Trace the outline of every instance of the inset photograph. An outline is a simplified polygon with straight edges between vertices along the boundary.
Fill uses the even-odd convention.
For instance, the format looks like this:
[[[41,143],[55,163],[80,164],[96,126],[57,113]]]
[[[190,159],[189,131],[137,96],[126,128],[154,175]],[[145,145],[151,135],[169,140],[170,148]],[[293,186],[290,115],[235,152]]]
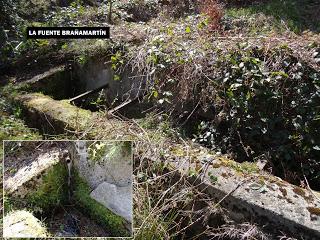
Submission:
[[[4,175],[3,180],[4,198],[3,237],[8,238],[34,238],[57,237],[132,237],[133,233],[132,226],[133,213],[132,204],[132,184],[133,164],[132,141],[82,141],[4,141]]]

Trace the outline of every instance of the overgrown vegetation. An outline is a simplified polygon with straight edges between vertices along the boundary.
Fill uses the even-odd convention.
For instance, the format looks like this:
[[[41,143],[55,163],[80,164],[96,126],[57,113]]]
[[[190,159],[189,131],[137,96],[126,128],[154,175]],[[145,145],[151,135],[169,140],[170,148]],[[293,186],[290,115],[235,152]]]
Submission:
[[[13,106],[4,99],[0,97],[0,141],[7,140],[26,140],[39,139],[41,138],[36,129],[31,129],[26,126],[24,122],[20,119],[21,115],[21,108],[18,106]],[[2,149],[1,147],[0,153],[2,153]],[[0,154],[1,157],[2,155],[3,154]]]
[[[162,163],[154,160],[158,158],[158,155],[167,156],[169,143],[159,139],[150,146],[149,143],[138,142],[136,145],[137,151],[143,151],[136,154],[135,163],[134,201],[135,239],[189,239],[190,235],[194,239],[239,239],[239,236],[248,236],[244,239],[273,239],[277,234],[276,232],[270,233],[266,233],[264,229],[252,223],[246,222],[235,222],[229,215],[227,211],[214,202],[210,196],[204,190],[200,191],[195,182],[200,176],[196,174],[189,177],[182,174],[170,167],[168,156]]]
[[[185,125],[189,121],[188,132],[194,135],[194,140],[223,153],[229,153],[239,161],[264,159],[268,161],[273,173],[291,182],[298,184],[306,178],[313,187],[319,186],[319,138],[319,76],[317,54],[319,44],[314,40],[304,42],[298,53],[297,45],[278,43],[271,38],[268,48],[261,47],[262,42],[222,40],[210,38],[203,29],[207,25],[204,18],[190,18],[182,25],[172,25],[162,29],[156,36],[151,36],[148,42],[140,47],[132,64],[147,76],[149,81],[149,99],[153,99],[161,109],[165,109],[171,113],[171,117],[180,119],[175,123]],[[301,59],[301,54],[309,56]],[[182,44],[187,39],[188,45]],[[185,38],[183,31],[189,36]],[[192,29],[191,25],[198,27]],[[202,35],[202,39],[197,38]]]
[[[202,122],[199,126],[199,134],[195,139],[222,152],[232,151],[237,159],[241,160],[248,159],[253,160],[261,158],[267,159],[272,167],[274,173],[292,182],[299,183],[305,174],[315,187],[319,182],[320,165],[318,161],[319,155],[320,124],[319,119],[320,87],[320,77],[319,73],[290,55],[286,47],[273,49],[270,53],[271,57],[266,61],[266,55],[261,51],[243,46],[234,52],[218,60],[216,69],[220,70],[209,78],[216,80],[208,86],[214,91],[210,94],[215,98],[214,105],[216,116],[213,122]]]

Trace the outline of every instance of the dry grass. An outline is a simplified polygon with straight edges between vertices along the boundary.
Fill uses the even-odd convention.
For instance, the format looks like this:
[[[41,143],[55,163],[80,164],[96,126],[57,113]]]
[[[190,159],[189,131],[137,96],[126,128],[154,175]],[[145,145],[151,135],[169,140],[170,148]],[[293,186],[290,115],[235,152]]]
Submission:
[[[138,157],[135,158],[134,206],[135,212],[135,239],[170,239],[174,238],[181,239],[200,239],[207,234],[207,224],[214,222],[225,222],[226,217],[224,211],[218,207],[214,209],[210,197],[197,189],[197,186],[192,185],[185,176],[179,174],[178,170],[170,170],[165,162],[150,159],[150,150],[149,146],[147,152],[140,152]],[[142,143],[137,143],[136,149],[145,149],[146,145]],[[162,148],[151,148],[157,151]]]
[[[230,218],[227,210],[222,208],[206,193],[206,189],[200,187],[199,182],[188,176],[181,173],[182,169],[178,169],[171,167],[170,162],[175,161],[175,156],[169,155],[167,150],[174,144],[171,139],[165,137],[156,139],[154,136],[149,136],[150,141],[139,141],[135,142],[134,175],[134,232],[136,240],[145,239],[227,239],[233,234],[242,233],[238,237],[233,239],[257,239],[266,240],[268,236],[259,227],[245,223],[239,225]],[[192,153],[185,155],[184,160],[188,162],[192,157]],[[229,235],[224,235],[222,229],[229,229]],[[198,175],[195,179],[200,180],[202,175]],[[190,148],[186,142],[186,149]]]
[[[270,236],[266,234],[257,226],[251,223],[241,223],[243,224],[229,225],[224,225],[214,230],[211,234],[211,239],[215,239],[246,240],[272,240],[271,236]]]

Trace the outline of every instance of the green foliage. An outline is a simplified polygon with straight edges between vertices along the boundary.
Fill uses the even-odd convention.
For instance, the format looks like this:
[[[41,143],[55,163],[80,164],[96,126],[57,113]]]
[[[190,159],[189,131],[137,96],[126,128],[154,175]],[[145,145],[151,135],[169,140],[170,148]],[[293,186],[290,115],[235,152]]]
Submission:
[[[113,12],[118,15],[118,18],[131,22],[147,21],[156,16],[159,11],[159,1],[157,0],[129,0],[127,1],[114,1]]]
[[[118,75],[119,70],[120,72],[120,67],[124,64],[124,60],[123,53],[121,51],[117,51],[116,53],[111,56],[111,67],[112,69],[115,73],[113,77],[113,80],[118,81],[121,79],[120,75]]]
[[[132,153],[132,142],[130,141],[116,141],[112,142],[98,141],[94,141],[92,142],[88,142],[87,144],[88,152],[90,160],[94,161],[95,162],[99,162],[107,160],[111,160],[116,159],[117,161],[121,160],[125,157],[130,156]]]
[[[17,8],[19,15],[20,15],[26,18],[31,18],[34,20],[41,18],[49,9],[51,2],[46,0],[21,0],[17,1]]]
[[[83,5],[83,0],[77,0],[73,1],[70,5],[70,6],[75,8],[78,7],[82,7]]]
[[[108,209],[90,197],[90,192],[91,192],[90,188],[84,180],[76,173],[74,173],[75,183],[74,197],[77,205],[93,219],[97,221],[100,224],[111,232],[111,237],[120,237],[131,236],[125,227],[125,223],[124,219],[118,216],[113,213]]]
[[[102,142],[98,141],[100,142],[94,142],[89,145],[88,150],[90,160],[99,162],[100,161],[104,159],[106,155],[107,151],[107,144],[106,142]]]
[[[26,140],[39,139],[42,137],[40,135],[35,132],[37,131],[28,128],[21,119],[17,119],[11,116],[9,117],[1,117],[0,122],[0,140],[7,140],[22,139]]]
[[[84,55],[80,55],[76,57],[76,61],[82,66],[86,64],[88,60],[88,56]]]
[[[104,92],[102,89],[97,95],[96,93],[94,97],[93,95],[91,102],[90,100],[90,106],[93,106],[95,110],[96,109],[99,109],[97,110],[104,111],[106,108],[107,104]],[[89,99],[91,99],[90,97]]]
[[[108,14],[106,9],[108,3],[102,3],[98,6],[92,6],[88,7],[82,0],[75,0],[68,6],[57,8],[53,11],[48,12],[44,17],[44,24],[51,26],[84,26],[82,25],[91,26],[95,26],[100,24],[101,22],[106,20]]]
[[[210,172],[208,174],[210,180],[212,184],[216,184],[218,180],[218,177],[212,174],[214,173]]]
[[[252,160],[263,156],[267,157],[273,164],[273,170],[279,175],[284,177],[290,175],[289,172],[304,173],[310,181],[320,182],[320,166],[317,160],[320,156],[319,146],[320,134],[319,108],[320,102],[320,74],[290,55],[286,49],[280,48],[273,50],[272,56],[283,56],[281,62],[271,70],[264,61],[265,57],[260,50],[239,47],[238,51],[232,52],[228,55],[222,56],[216,67],[217,71],[213,77],[214,94],[216,97],[215,108],[218,114],[215,122],[202,122],[199,126],[199,132],[196,139],[206,145],[224,152],[231,150],[240,160],[247,159]],[[277,61],[271,57],[270,62]],[[293,181],[298,181],[298,179],[287,179]]]
[[[4,214],[6,214],[14,210],[15,210],[15,205],[14,201],[13,201],[5,195],[4,194],[3,203],[4,205],[3,206]]]
[[[141,127],[148,129],[153,130],[153,132],[152,136],[149,136],[153,139],[151,140],[157,141],[166,137],[171,138],[176,138],[179,134],[178,130],[174,128],[172,123],[170,120],[170,116],[167,114],[163,114],[156,116],[155,117],[154,113],[150,113],[144,118],[139,120],[139,123]]]

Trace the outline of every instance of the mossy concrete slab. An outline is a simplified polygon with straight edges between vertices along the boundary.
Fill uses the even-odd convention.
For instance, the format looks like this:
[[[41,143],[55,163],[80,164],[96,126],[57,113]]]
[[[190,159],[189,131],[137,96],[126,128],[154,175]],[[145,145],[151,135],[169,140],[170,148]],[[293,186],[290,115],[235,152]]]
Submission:
[[[68,172],[66,163],[60,160],[59,155],[59,149],[53,149],[45,153],[41,153],[37,156],[31,162],[17,170],[15,174],[4,179],[5,209],[4,209],[7,213],[11,209],[20,209],[24,208],[32,210],[34,212],[51,212],[52,208],[68,203],[68,185],[67,187]],[[5,159],[5,161],[9,161],[12,159]],[[35,157],[31,155],[30,158]]]
[[[184,174],[190,176],[190,182],[196,185],[202,190],[210,194],[215,201],[230,211],[230,215],[237,221],[246,221],[249,219],[259,223],[272,230],[279,229],[293,233],[299,238],[315,240],[320,238],[320,202],[315,193],[309,190],[300,188],[284,181],[263,171],[260,171],[257,165],[253,163],[238,163],[221,156],[213,153],[202,147],[189,147],[177,144],[170,149],[172,155],[168,154],[167,159],[171,164],[173,168],[178,169]]]
[[[132,232],[127,229],[127,223],[125,219],[115,214],[110,210],[90,196],[91,189],[84,179],[82,179],[76,171],[73,174],[75,182],[74,183],[75,188],[73,192],[73,196],[75,200],[77,207],[87,214],[98,223],[110,232],[110,237],[128,237],[132,236]]]
[[[6,238],[44,238],[49,237],[49,236],[46,229],[42,224],[40,220],[33,216],[31,213],[24,210],[19,210],[21,211],[15,211],[11,212],[4,217],[3,222],[3,237]]]
[[[61,101],[55,100],[48,96],[38,93],[32,93],[28,94],[19,94],[15,96],[13,100],[21,105],[25,113],[26,118],[28,123],[33,127],[40,128],[47,133],[51,133],[56,134],[63,133],[67,130],[76,131],[83,131],[90,126],[94,117],[93,113],[87,110],[82,109],[72,105],[66,101]]]
[[[37,185],[41,183],[42,180],[41,177],[49,168],[55,165],[59,162],[59,150],[54,150],[49,152],[38,155],[36,159],[35,159],[29,164],[21,168],[13,175],[4,180],[4,190],[7,195],[17,195],[23,197],[30,191],[35,189]],[[10,161],[10,159],[5,159],[5,161]]]

